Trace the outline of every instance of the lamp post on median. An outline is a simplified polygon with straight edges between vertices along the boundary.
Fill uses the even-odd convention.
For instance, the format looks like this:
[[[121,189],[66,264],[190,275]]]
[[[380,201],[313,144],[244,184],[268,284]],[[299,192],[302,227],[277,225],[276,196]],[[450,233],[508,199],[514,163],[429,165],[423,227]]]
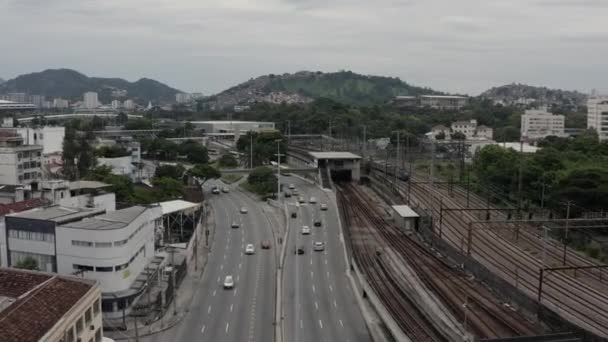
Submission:
[[[280,190],[281,192],[280,185],[280,155],[281,157],[280,150],[280,143],[282,142],[281,138],[276,140],[277,144],[277,201],[280,202]]]

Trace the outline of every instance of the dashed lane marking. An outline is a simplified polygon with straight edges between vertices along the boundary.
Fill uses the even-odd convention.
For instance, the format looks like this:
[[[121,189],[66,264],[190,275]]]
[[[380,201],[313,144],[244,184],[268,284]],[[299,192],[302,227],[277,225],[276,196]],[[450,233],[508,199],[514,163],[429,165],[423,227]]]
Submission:
[[[210,314],[211,310],[211,304],[208,308],[207,313]]]
[[[312,292],[315,293],[316,291],[315,285],[312,285]]]
[[[201,330],[201,334],[202,332],[204,334],[206,327],[207,326],[203,325]]]
[[[229,323],[226,324],[225,332],[228,333],[229,325]]]
[[[322,320],[320,320],[318,321],[321,329],[323,329],[323,325]]]
[[[342,328],[344,327],[342,320],[340,318],[339,322]]]
[[[233,310],[233,304],[231,304],[230,307],[230,312],[234,311]]]
[[[214,290],[212,296],[215,296],[217,291],[218,290]]]
[[[314,304],[316,309],[318,310],[319,306],[318,308],[318,304],[315,300]]]

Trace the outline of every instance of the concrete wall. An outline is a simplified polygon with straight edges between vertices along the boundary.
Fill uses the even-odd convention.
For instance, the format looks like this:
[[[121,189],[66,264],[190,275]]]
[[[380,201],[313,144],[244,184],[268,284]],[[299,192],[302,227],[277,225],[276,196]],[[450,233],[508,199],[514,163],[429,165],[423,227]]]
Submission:
[[[24,145],[39,145],[43,146],[43,154],[46,154],[63,151],[63,142],[65,135],[65,127],[61,126],[43,126],[45,127],[31,128],[26,127],[22,128],[18,128],[17,131],[24,139]]]
[[[94,208],[106,209],[106,212],[111,212],[116,210],[116,202],[114,193],[108,193],[92,197],[92,203]],[[62,206],[71,207],[82,208],[89,207],[89,204],[91,204],[91,195],[86,194],[83,195],[65,198],[61,199],[58,203]]]

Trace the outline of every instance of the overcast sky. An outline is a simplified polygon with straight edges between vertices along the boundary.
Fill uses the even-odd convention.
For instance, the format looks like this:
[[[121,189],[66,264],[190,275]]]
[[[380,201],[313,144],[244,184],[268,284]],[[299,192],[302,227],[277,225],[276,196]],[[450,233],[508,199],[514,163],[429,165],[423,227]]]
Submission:
[[[608,0],[267,0],[0,0],[0,77],[7,79],[25,73],[60,67],[73,68],[90,76],[121,77],[133,81],[141,77],[149,77],[186,91],[200,91],[211,94],[261,74],[316,70],[327,71],[350,70],[360,73],[398,77],[412,84],[432,87],[439,90],[475,95],[492,86],[515,82],[586,91],[595,88],[608,93]]]

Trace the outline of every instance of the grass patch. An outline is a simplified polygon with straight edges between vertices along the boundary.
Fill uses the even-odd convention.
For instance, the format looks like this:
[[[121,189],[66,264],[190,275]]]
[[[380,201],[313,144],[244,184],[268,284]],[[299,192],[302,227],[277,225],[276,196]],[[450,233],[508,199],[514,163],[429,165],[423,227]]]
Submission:
[[[226,183],[227,184],[232,184],[236,182],[237,182],[243,178],[243,175],[233,174],[226,174],[228,175],[223,175],[221,178],[222,182]]]

